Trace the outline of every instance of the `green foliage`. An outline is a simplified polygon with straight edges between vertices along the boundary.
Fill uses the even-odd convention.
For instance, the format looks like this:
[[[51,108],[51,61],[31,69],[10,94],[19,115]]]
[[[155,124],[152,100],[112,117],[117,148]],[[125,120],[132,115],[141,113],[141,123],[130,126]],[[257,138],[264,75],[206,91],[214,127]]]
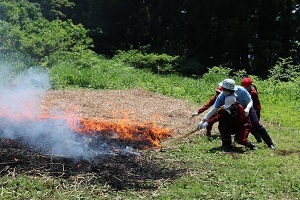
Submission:
[[[29,3],[28,1],[22,0],[23,1],[9,2],[0,2],[0,9],[4,15],[0,15],[2,19],[0,22],[0,40],[2,52],[21,52],[22,54],[26,54],[39,61],[42,61],[52,54],[59,52],[81,52],[93,46],[93,42],[91,38],[87,37],[87,30],[80,24],[76,25],[70,20],[65,21],[57,20],[49,21],[42,17],[41,12],[37,4]]]
[[[269,70],[269,78],[275,81],[292,81],[300,77],[300,65],[294,65],[291,57],[287,58],[280,58],[280,59],[273,68]]]
[[[17,52],[11,52],[9,53],[4,53],[0,54],[1,67],[2,66],[4,66],[11,69],[11,71],[13,71],[17,74],[25,69],[33,66],[37,66],[38,64],[36,61],[27,55]]]
[[[249,73],[253,73],[261,77],[267,77],[269,69],[275,65],[279,57],[287,57],[292,56],[294,60],[299,61],[299,48],[296,44],[299,40],[299,1],[284,1],[272,0],[268,2],[262,1],[222,1],[218,2],[202,0],[181,0],[167,1],[163,0],[151,1],[142,1],[138,0],[124,1],[90,0],[86,1],[72,0],[75,5],[72,10],[64,8],[70,5],[67,0],[60,1],[54,0],[30,0],[41,3],[44,13],[51,14],[52,8],[73,18],[76,23],[81,23],[91,30],[91,35],[96,43],[95,48],[98,53],[110,55],[118,49],[129,50],[149,45],[152,52],[164,52],[171,55],[178,55],[188,58],[196,58],[204,67],[211,67],[225,64],[235,70],[242,67]],[[198,71],[201,76],[202,68]],[[185,71],[190,75],[189,71]]]
[[[135,70],[131,67],[122,66],[123,63],[120,63],[100,57],[95,55],[91,53],[77,55],[76,59],[74,59],[73,54],[68,54],[67,53],[68,57],[53,57],[58,58],[60,62],[56,62],[51,68],[50,71],[52,75],[53,82],[54,88],[60,88],[73,87],[78,88],[83,87],[83,88],[106,89],[111,89],[118,88],[123,89],[130,88],[136,85],[134,76],[132,76]],[[89,55],[90,59],[86,59]]]
[[[56,65],[70,65],[70,67],[81,69],[84,68],[90,68],[96,65],[102,58],[101,56],[97,55],[93,51],[89,50],[81,50],[83,51],[76,52],[62,51],[58,51],[54,53],[49,56],[44,58],[42,63],[41,64],[42,66],[51,68],[52,67]]]
[[[130,64],[135,67],[141,69],[149,69],[154,72],[160,74],[165,74],[173,72],[175,72],[177,67],[178,67],[178,56],[172,56],[165,54],[157,54],[153,53],[147,54],[148,53],[143,53],[137,50],[131,50],[129,51],[119,51],[114,57],[114,59],[117,59]]]
[[[91,39],[86,37],[87,30],[83,26],[79,25],[74,25],[69,19],[68,21],[54,20],[50,22],[44,19],[40,19],[30,23],[23,27],[22,35],[19,42],[21,43],[19,49],[21,52],[25,52],[38,60],[42,60],[43,58],[52,54],[56,52],[66,51],[73,52],[78,52],[86,49],[91,47],[92,41]]]
[[[208,72],[204,74],[201,78],[205,83],[210,84],[218,83],[225,79],[229,77],[232,70],[231,69],[220,66],[216,66],[208,70]]]
[[[244,77],[249,75],[247,74],[246,70],[239,70],[234,72],[233,71],[233,76],[234,76],[236,80],[242,80],[243,77],[244,79]],[[239,82],[238,83],[239,85]]]
[[[263,109],[262,110],[263,113],[262,116],[264,119],[280,126],[288,127],[292,127],[300,129],[300,125],[297,118],[298,114],[300,111],[299,100],[300,102],[300,78],[294,79],[293,81],[285,82],[281,82],[277,80],[275,82],[272,78],[267,80],[259,82],[259,91]]]
[[[67,11],[72,9],[75,5],[75,3],[67,0],[29,0],[32,2],[36,2],[40,4],[41,6],[42,12],[44,17],[45,16],[48,20],[61,19],[66,19],[66,13]]]
[[[226,68],[217,67],[213,68],[201,78],[197,79],[191,78],[183,78],[180,76],[172,74],[164,75],[159,75],[147,69],[137,69],[128,64],[124,64],[124,62],[119,59],[107,59],[85,51],[79,54],[74,57],[74,54],[66,54],[55,55],[49,58],[48,63],[49,67],[51,64],[50,72],[52,76],[53,86],[55,88],[82,88],[105,89],[128,89],[138,87],[155,92],[178,98],[186,98],[199,103],[204,103],[214,92],[216,87],[221,80],[227,77],[230,70]]]
[[[12,24],[21,26],[22,24],[27,22],[29,20],[36,20],[42,17],[41,11],[39,5],[40,4],[29,3],[28,0],[9,0],[11,1],[0,0],[0,20],[3,21],[1,20],[8,22]]]

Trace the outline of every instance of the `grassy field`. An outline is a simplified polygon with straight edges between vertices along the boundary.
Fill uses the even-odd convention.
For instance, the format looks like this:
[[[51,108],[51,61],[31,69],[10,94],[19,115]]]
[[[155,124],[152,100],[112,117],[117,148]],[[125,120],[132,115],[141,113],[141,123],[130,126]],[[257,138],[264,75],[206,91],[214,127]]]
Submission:
[[[153,189],[135,190],[130,189],[117,191],[111,189],[108,185],[92,184],[87,180],[68,180],[43,176],[29,176],[11,173],[2,177],[0,199],[300,199],[300,170],[299,166],[300,160],[300,139],[299,135],[300,125],[298,114],[300,110],[299,101],[299,82],[280,83],[276,85],[269,79],[263,80],[253,77],[259,90],[263,107],[262,114],[262,122],[268,130],[278,149],[277,151],[273,151],[263,144],[258,144],[258,150],[254,151],[247,150],[243,147],[237,146],[233,152],[225,152],[218,148],[221,143],[217,132],[211,140],[200,134],[191,135],[189,142],[179,142],[162,151],[145,151],[144,154],[152,159],[156,163],[167,168],[178,169],[185,169],[185,173],[174,179],[163,179],[156,182],[157,187]],[[66,61],[50,69],[53,85],[55,89],[68,88],[120,89],[124,90],[135,87],[139,87],[175,98],[188,100],[200,106],[208,100],[219,82],[228,77],[233,77],[238,83],[241,77],[237,75],[229,75],[230,70],[217,67],[210,70],[204,75],[196,79],[182,77],[175,75],[156,75],[148,71],[138,70],[117,61],[101,59],[91,68],[73,69],[72,62]]]

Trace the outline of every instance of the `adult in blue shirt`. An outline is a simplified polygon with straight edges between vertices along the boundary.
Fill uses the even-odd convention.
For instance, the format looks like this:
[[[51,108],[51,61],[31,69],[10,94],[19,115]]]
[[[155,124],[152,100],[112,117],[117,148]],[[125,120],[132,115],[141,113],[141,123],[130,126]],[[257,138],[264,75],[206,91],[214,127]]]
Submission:
[[[263,126],[259,121],[256,113],[254,109],[253,108],[253,102],[249,93],[244,87],[235,85],[235,81],[232,79],[226,79],[220,83],[219,84],[222,88],[222,92],[219,94],[213,106],[210,110],[205,116],[203,120],[201,120],[197,127],[198,130],[202,128],[207,124],[206,122],[213,116],[217,113],[219,108],[220,108],[224,105],[226,96],[235,95],[236,97],[237,102],[238,102],[244,107],[245,115],[247,116],[249,115],[254,132],[256,132],[271,149],[276,150],[276,148],[273,142],[265,128]]]

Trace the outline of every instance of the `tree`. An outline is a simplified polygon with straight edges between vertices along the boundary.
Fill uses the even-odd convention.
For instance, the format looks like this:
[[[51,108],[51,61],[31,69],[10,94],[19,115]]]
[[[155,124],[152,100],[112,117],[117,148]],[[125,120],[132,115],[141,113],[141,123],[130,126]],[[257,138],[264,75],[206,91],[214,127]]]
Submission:
[[[41,6],[41,10],[44,17],[49,20],[60,19],[65,20],[67,15],[70,14],[71,10],[74,6],[75,4],[72,2],[67,1],[69,0],[30,0],[30,2],[40,3],[38,4]]]
[[[31,3],[25,0],[13,0],[9,2],[0,1],[0,8],[2,12],[0,24],[0,48],[2,52],[20,52],[30,56],[39,61],[43,60],[46,57],[57,52],[67,51],[72,52],[80,52],[92,47],[93,43],[92,39],[87,36],[87,30],[80,24],[77,25],[73,24],[72,20],[63,21],[58,19],[56,20],[49,21],[42,16],[41,11],[38,5],[39,4]]]

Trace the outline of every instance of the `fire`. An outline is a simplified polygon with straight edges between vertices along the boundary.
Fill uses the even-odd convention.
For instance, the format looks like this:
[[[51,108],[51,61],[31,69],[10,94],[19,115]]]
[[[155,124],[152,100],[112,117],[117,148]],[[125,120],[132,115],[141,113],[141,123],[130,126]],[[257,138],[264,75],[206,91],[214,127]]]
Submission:
[[[118,119],[114,122],[103,119],[78,117],[77,112],[79,110],[74,109],[61,112],[56,115],[51,114],[44,108],[41,113],[38,117],[30,112],[30,105],[27,109],[20,113],[14,114],[5,109],[0,112],[0,117],[5,117],[16,122],[23,120],[24,121],[39,122],[49,120],[57,120],[61,119],[65,121],[75,133],[82,135],[87,134],[97,139],[98,138],[109,140],[115,140],[121,142],[125,144],[132,145],[140,149],[157,148],[161,148],[161,139],[171,137],[172,131],[168,128],[162,128],[158,127],[155,121],[151,122],[139,122],[135,120],[125,117]]]
[[[82,134],[89,134],[98,137],[98,136],[109,139],[117,139],[127,143],[133,143],[139,146],[139,148],[152,148],[150,147],[158,148],[162,147],[160,141],[164,138],[171,137],[172,133],[169,128],[161,128],[157,126],[155,122],[149,122],[141,123],[131,119],[127,118],[120,119],[116,122],[111,122],[104,119],[90,118],[80,118],[78,123],[72,123],[71,126],[77,133]]]
[[[138,147],[142,149],[147,149],[152,147],[157,148],[161,148],[161,139],[167,138],[172,136],[172,131],[168,128],[159,128],[154,120],[151,122],[139,122],[135,120],[128,117],[128,112],[124,111],[122,118],[118,119],[114,122],[112,121],[108,121],[102,118],[101,119],[95,118],[86,118],[82,117],[78,118],[73,111],[69,110],[67,116],[68,121],[73,130],[79,134],[83,135],[86,134],[107,139],[113,139],[122,141],[126,143],[133,144]]]

